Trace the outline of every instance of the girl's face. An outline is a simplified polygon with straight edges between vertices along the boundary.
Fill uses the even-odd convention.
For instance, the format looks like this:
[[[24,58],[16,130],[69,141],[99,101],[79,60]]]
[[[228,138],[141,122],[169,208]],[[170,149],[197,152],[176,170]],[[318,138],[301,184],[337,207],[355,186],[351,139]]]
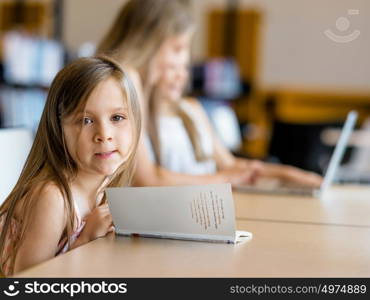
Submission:
[[[132,141],[132,126],[131,122],[128,118],[128,110],[126,98],[119,83],[113,78],[108,78],[98,84],[89,97],[84,111],[77,112],[66,118],[63,122],[63,126],[67,148],[70,154],[78,166],[78,172],[89,173],[106,176],[113,174],[117,169],[127,158],[130,145]]]
[[[163,71],[166,66],[174,64],[181,60],[184,55],[188,55],[190,51],[191,41],[193,34],[193,29],[189,29],[183,33],[171,37],[164,41],[157,53],[151,62],[150,73],[150,84],[157,84],[163,73]]]
[[[161,77],[158,83],[157,87],[158,97],[159,101],[179,101],[181,98],[189,77],[189,64],[190,56],[189,52],[184,52],[182,56],[180,56],[176,63],[168,64],[164,69]]]

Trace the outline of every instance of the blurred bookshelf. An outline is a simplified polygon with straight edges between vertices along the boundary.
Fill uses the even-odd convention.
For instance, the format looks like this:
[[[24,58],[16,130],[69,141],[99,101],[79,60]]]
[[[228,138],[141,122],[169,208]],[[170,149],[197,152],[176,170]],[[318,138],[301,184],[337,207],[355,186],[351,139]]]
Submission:
[[[63,18],[63,0],[6,0],[0,2],[0,128],[7,128],[22,127],[27,128],[35,132],[41,116],[49,87],[55,75],[65,64],[66,51],[63,42],[62,26]]]

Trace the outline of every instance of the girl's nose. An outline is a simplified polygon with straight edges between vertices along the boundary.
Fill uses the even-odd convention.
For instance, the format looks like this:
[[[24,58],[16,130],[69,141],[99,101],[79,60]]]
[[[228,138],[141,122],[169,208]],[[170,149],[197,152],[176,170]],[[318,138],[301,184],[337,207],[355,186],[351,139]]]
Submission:
[[[100,135],[96,135],[95,140],[95,142],[100,142],[111,141],[112,139],[111,137],[107,137]]]
[[[113,138],[112,137],[111,131],[107,125],[100,125],[94,137],[94,141],[100,143],[108,141],[112,141]]]

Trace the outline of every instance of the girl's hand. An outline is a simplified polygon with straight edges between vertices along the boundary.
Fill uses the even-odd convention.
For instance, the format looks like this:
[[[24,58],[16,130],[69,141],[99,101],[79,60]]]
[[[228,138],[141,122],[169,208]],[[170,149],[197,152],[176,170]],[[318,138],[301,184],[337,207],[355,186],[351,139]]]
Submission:
[[[114,228],[112,222],[112,218],[110,213],[108,204],[106,203],[94,208],[91,212],[85,219],[86,224],[81,234],[82,237],[88,241],[91,241],[100,237],[104,236],[108,233],[114,231]]]
[[[274,178],[279,180],[285,184],[309,186],[310,187],[318,187],[321,185],[323,178],[319,175],[315,173],[303,170],[292,166],[280,164],[268,163],[258,162],[252,161],[249,166],[253,169],[257,167],[260,177],[270,178]]]
[[[287,166],[285,166],[281,168],[280,175],[281,179],[288,183],[302,185],[317,188],[321,185],[323,180],[322,176],[319,175],[313,172],[306,171],[298,168]]]
[[[224,181],[229,182],[233,185],[244,184],[254,184],[259,175],[259,169],[257,168],[229,168],[231,169],[227,169],[220,172],[225,179],[224,180]]]

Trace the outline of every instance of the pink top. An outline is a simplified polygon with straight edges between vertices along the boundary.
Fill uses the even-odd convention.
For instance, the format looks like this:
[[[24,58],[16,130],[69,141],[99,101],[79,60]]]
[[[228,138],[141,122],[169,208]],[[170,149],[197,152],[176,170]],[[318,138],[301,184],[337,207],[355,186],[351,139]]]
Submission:
[[[11,275],[10,264],[10,260],[9,260],[11,252],[18,237],[18,232],[19,234],[18,227],[19,225],[16,219],[12,218],[10,223],[10,227],[6,235],[5,240],[4,252],[0,254],[0,262],[2,265],[3,271],[5,276]],[[79,236],[82,231],[84,227],[86,222],[81,219],[80,212],[76,203],[75,202],[76,218],[77,216],[76,228],[73,232],[70,238],[70,244],[72,245]],[[67,252],[69,250],[68,239],[67,237],[63,237],[58,244],[58,248],[54,256]],[[0,218],[0,232],[2,231],[6,216],[4,213]]]

